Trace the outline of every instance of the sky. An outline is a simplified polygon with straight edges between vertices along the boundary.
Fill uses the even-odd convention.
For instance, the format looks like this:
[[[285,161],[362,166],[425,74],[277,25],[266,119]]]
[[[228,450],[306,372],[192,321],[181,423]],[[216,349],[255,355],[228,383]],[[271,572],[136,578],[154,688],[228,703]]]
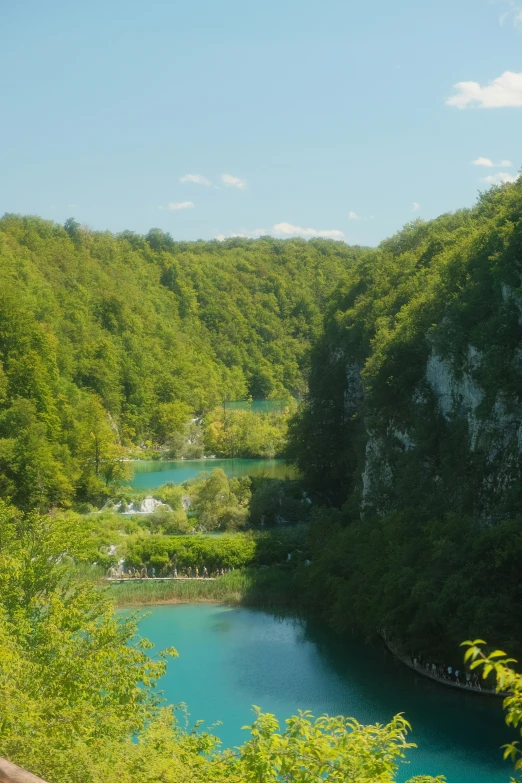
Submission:
[[[157,226],[179,240],[223,238],[230,235],[325,236],[355,244],[375,245],[415,218],[427,219],[474,203],[479,192],[496,183],[516,179],[522,164],[522,0],[286,0],[92,0],[82,3],[69,0],[0,0],[0,212],[34,214],[63,223],[69,216],[96,230],[145,232]]]

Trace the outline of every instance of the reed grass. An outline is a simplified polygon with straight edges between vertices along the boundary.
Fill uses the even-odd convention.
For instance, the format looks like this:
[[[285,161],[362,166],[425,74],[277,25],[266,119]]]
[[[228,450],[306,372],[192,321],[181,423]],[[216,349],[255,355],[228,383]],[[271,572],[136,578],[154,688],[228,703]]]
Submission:
[[[139,582],[112,583],[109,589],[109,595],[117,606],[147,605],[165,603],[214,602],[229,604],[239,604],[272,607],[293,605],[295,593],[292,589],[293,577],[291,572],[276,566],[264,569],[246,569],[229,573],[214,580],[163,581],[150,579]]]

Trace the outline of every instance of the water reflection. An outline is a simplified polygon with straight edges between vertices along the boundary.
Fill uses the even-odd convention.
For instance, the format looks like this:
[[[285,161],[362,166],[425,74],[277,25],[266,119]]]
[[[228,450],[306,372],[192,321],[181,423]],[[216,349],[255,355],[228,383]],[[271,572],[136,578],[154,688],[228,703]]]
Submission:
[[[135,490],[152,489],[168,482],[179,484],[193,478],[200,473],[209,473],[216,468],[222,468],[227,475],[237,477],[247,475],[286,479],[295,478],[297,474],[294,468],[281,459],[209,459],[164,461],[154,460],[141,460],[133,462],[134,476],[129,485]]]

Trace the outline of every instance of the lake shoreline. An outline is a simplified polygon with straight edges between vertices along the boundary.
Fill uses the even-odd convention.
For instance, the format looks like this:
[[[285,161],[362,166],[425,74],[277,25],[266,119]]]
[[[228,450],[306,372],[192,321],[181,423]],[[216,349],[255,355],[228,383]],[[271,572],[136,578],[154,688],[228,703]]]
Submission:
[[[211,598],[201,597],[199,598],[189,599],[181,598],[177,599],[175,598],[161,599],[153,601],[146,600],[142,602],[138,601],[115,602],[115,605],[118,609],[136,607],[153,607],[161,605],[189,605],[202,603],[228,605],[232,606],[237,605],[243,605],[239,602],[235,603],[224,601],[217,598]]]
[[[419,749],[407,754],[408,767],[401,767],[400,781],[424,773],[445,773],[453,783],[508,783],[510,770],[503,765],[500,747],[507,739],[501,708],[494,700],[452,699],[450,691],[431,687],[427,681],[414,678],[377,644],[367,644],[354,637],[346,643],[322,623],[308,618],[283,617],[259,608],[200,602],[191,606],[188,602],[184,605],[126,608],[121,615],[136,613],[140,618],[139,635],[150,640],[158,651],[172,646],[179,652],[175,662],[170,663],[159,686],[169,704],[187,703],[192,716],[203,719],[205,727],[221,721],[217,732],[225,747],[236,747],[242,740],[241,726],[251,723],[251,704],[259,704],[264,711],[274,713],[282,726],[285,718],[305,707],[318,717],[323,714],[352,716],[364,724],[383,723],[402,710],[413,727]]]
[[[406,656],[401,655],[385,637],[381,635],[381,639],[385,648],[393,657],[396,660],[413,672],[437,684],[447,688],[451,688],[455,691],[470,694],[494,697],[505,699],[510,694],[502,693],[486,688],[479,688],[472,686],[461,685],[438,676],[426,670],[422,667],[416,666],[409,661]]]
[[[283,603],[276,604],[260,600],[254,601],[248,601],[245,593],[235,587],[227,590],[227,584],[222,585],[225,589],[221,596],[203,595],[169,595],[164,597],[151,595],[149,591],[161,586],[161,582],[155,583],[146,582],[148,594],[139,595],[140,589],[134,591],[132,596],[124,595],[120,596],[114,595],[114,605],[119,609],[141,608],[158,606],[179,605],[214,604],[231,607],[256,608],[269,612],[274,609],[285,610],[293,609],[298,614],[302,614],[302,608],[288,606]],[[505,698],[507,694],[499,693],[491,689],[462,686],[434,675],[412,664],[391,645],[385,638],[380,636],[383,646],[394,659],[412,672],[438,685],[456,692],[478,696]],[[205,580],[198,580],[197,585],[205,584]],[[111,593],[117,586],[111,585]],[[319,620],[306,613],[311,619]]]
[[[129,462],[133,469],[133,476],[127,483],[127,489],[133,492],[145,492],[152,496],[157,488],[168,483],[180,485],[204,475],[210,475],[213,470],[222,469],[228,478],[255,477],[271,479],[294,480],[298,478],[298,473],[294,465],[282,458],[268,458],[208,457],[192,459],[136,459]]]

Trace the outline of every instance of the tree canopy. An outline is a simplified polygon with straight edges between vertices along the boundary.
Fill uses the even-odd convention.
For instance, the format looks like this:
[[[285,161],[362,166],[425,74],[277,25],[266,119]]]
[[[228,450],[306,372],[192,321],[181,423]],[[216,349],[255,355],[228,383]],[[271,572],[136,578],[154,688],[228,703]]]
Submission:
[[[164,444],[174,452],[198,457],[204,444],[194,421],[226,400],[253,398],[291,399],[305,392],[309,345],[321,332],[322,312],[339,277],[362,251],[331,240],[229,240],[225,242],[177,242],[156,228],[143,237],[128,231],[119,235],[89,230],[71,219],[63,226],[34,217],[6,215],[0,221],[0,492],[21,507],[44,509],[82,499],[102,498],[106,486],[126,476],[120,464],[123,446]],[[247,413],[233,415],[250,419],[250,436],[239,445],[249,454],[270,456],[281,444],[282,427],[267,414],[252,422]],[[215,436],[208,439],[213,449],[223,444],[223,454],[238,448],[219,433],[219,417],[216,413]],[[179,445],[181,437],[188,445],[184,452]]]
[[[416,649],[454,650],[462,636],[484,634],[518,652],[522,631],[518,607],[521,597],[517,566],[522,548],[521,488],[522,484],[522,185],[522,180],[484,193],[473,209],[447,214],[429,222],[418,220],[356,261],[345,274],[332,299],[323,334],[313,349],[309,395],[292,429],[291,450],[309,487],[322,495],[324,504],[339,511],[325,511],[313,534],[314,559],[309,599],[320,604],[339,630],[358,626],[370,635],[383,628]]]

